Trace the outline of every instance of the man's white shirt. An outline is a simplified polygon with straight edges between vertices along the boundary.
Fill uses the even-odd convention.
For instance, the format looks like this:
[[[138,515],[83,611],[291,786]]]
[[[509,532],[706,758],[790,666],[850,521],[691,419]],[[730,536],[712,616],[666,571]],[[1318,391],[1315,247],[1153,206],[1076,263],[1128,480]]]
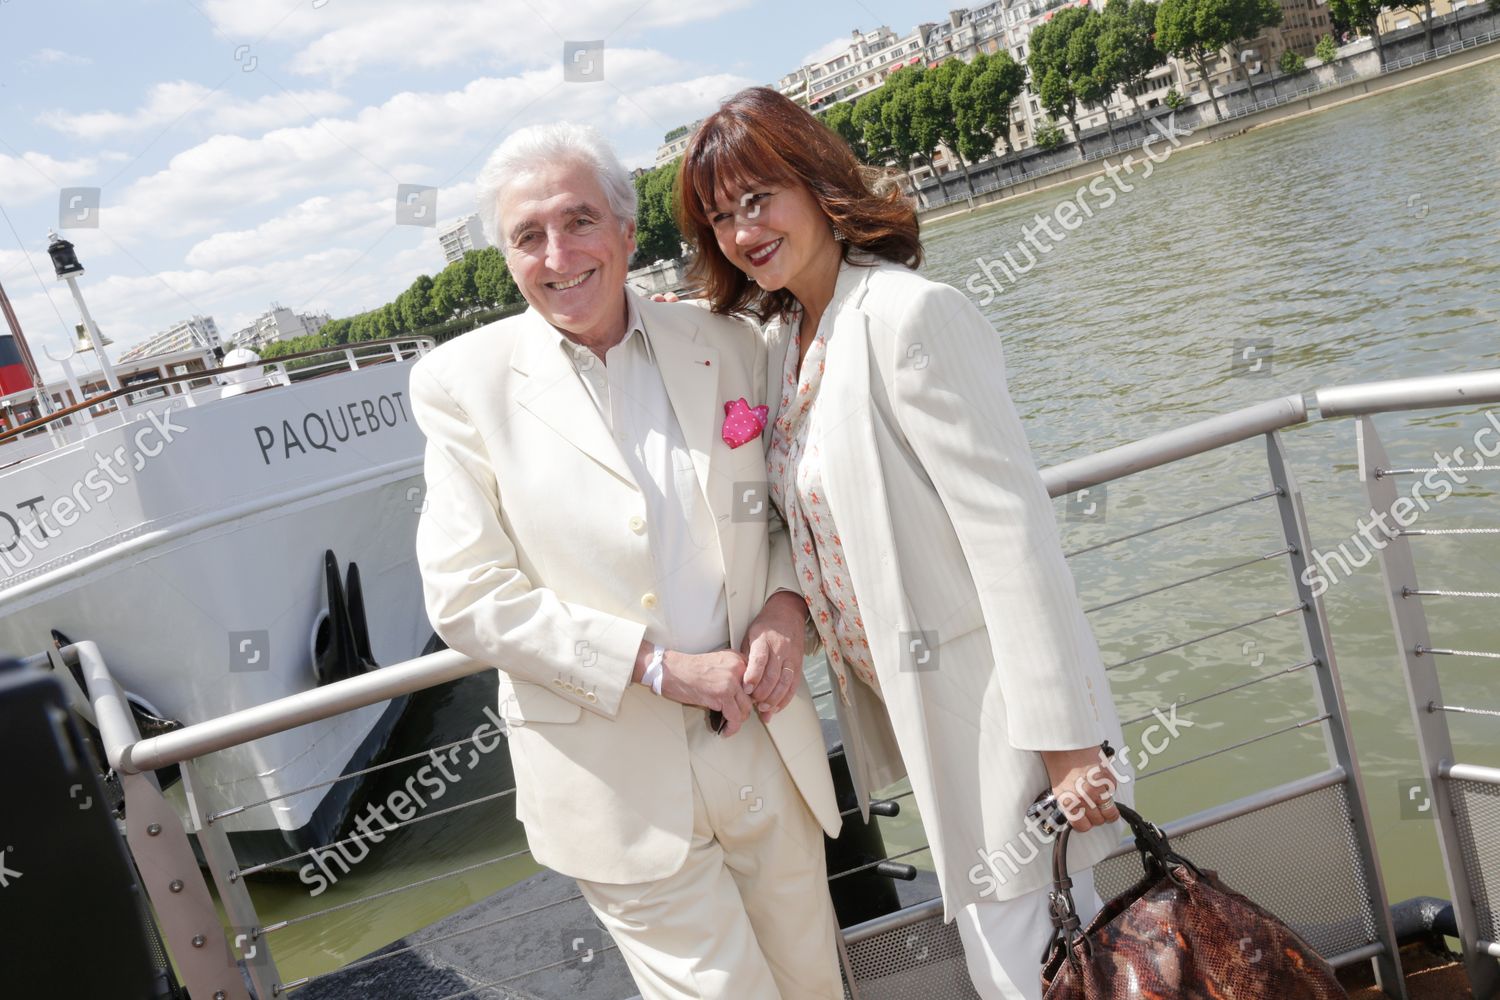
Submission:
[[[631,529],[646,535],[655,568],[657,613],[667,630],[663,635],[654,624],[646,629],[646,640],[680,652],[699,653],[728,647],[730,638],[724,580],[713,516],[702,493],[686,443],[664,383],[633,293],[626,291],[626,336],[606,352],[604,363],[591,351],[558,331],[559,349],[565,352],[613,438],[644,499],[646,517],[631,520]]]

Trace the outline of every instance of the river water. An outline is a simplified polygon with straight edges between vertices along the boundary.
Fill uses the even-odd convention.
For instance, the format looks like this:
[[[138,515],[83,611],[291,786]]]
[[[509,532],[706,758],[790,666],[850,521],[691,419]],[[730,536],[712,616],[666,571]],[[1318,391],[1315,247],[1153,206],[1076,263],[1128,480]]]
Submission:
[[[1033,269],[987,294],[979,265],[1009,252],[1024,265],[1022,228],[1074,193],[1060,188],[926,227],[927,274],[972,292],[1005,340],[1010,391],[1026,421],[1038,464],[1051,465],[1262,400],[1335,384],[1500,367],[1500,63],[1492,63],[1227,141],[1177,152],[1104,208],[1098,194],[1086,196],[1095,214],[1048,246]],[[1377,563],[1371,562],[1333,585],[1324,597],[1390,897],[1448,896],[1431,821],[1408,796],[1421,770]],[[300,882],[261,883],[253,890],[262,921],[294,917],[521,850],[525,838],[505,798],[391,833],[352,873],[315,898]],[[1262,500],[1149,536],[1076,555],[1071,563],[1086,606],[1097,605],[1282,548],[1276,509]],[[1261,492],[1268,483],[1263,442],[1254,441],[1121,481],[1057,512],[1069,552]],[[291,926],[270,939],[284,979],[331,970],[534,872],[522,859],[502,862]],[[1119,663],[1294,603],[1283,559],[1277,559],[1091,614],[1107,663]],[[1146,714],[1303,661],[1299,625],[1291,615],[1124,666],[1110,673],[1123,718]],[[1310,726],[1140,782],[1137,805],[1158,821],[1184,815],[1326,767],[1319,727]],[[1327,551],[1349,541],[1368,506],[1357,478],[1353,421],[1336,420],[1284,433],[1285,443],[1304,496],[1314,548]],[[1144,771],[1178,763],[1316,716],[1307,671],[1182,708],[1189,726]],[[399,754],[466,736],[493,702],[493,680],[473,678],[420,695],[397,736]],[[1500,537],[1431,536],[1414,540],[1423,587],[1496,591]],[[1469,445],[1485,421],[1483,407],[1376,418],[1396,465],[1431,466],[1433,451]],[[1495,601],[1429,601],[1435,646],[1500,651]],[[1500,525],[1494,501],[1500,473],[1475,473],[1424,516],[1421,527]],[[1447,657],[1439,663],[1447,703],[1500,709],[1491,661]],[[1459,759],[1500,766],[1500,719],[1450,715]],[[476,798],[511,787],[503,749],[466,771],[455,799]],[[906,819],[886,828],[892,852],[922,843],[909,808]],[[399,786],[413,766],[393,769],[375,797]]]

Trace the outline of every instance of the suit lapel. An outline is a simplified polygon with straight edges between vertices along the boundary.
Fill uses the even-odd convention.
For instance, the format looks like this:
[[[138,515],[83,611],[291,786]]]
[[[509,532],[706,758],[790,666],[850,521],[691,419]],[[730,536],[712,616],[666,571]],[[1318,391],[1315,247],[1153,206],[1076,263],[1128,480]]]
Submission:
[[[646,299],[637,304],[649,334],[659,370],[690,454],[701,490],[715,516],[728,508],[730,483],[719,483],[711,473],[716,438],[724,417],[718,391],[721,367],[719,351],[698,339],[696,324],[691,323],[690,310],[680,307],[664,309]]]
[[[517,396],[517,402],[575,447],[631,485],[638,487],[603,419],[563,349],[556,341],[557,332],[533,310],[527,315],[535,316],[533,329],[527,331],[518,345],[512,359],[512,367],[528,380]]]

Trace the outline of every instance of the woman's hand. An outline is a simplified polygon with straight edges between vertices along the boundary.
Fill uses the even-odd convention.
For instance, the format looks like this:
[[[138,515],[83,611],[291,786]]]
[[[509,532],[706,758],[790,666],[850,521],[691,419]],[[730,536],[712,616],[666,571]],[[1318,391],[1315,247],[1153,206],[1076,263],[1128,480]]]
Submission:
[[[679,301],[679,297],[674,293],[656,293],[651,296],[651,300],[657,302],[675,302]]]
[[[770,597],[745,633],[741,649],[748,663],[744,676],[744,689],[764,723],[790,703],[801,680],[808,604],[803,596],[789,591],[779,591]]]
[[[1040,752],[1047,770],[1052,789],[1073,830],[1081,833],[1120,819],[1114,800],[1117,783],[1113,773],[1104,763],[1105,758],[1098,747],[1087,747],[1075,750]]]

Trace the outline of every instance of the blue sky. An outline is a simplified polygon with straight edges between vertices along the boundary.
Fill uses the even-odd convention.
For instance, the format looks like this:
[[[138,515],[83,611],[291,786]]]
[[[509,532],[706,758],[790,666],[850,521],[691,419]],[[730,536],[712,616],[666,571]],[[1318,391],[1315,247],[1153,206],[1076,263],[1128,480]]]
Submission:
[[[229,334],[276,301],[291,308],[346,315],[387,302],[417,275],[440,270],[442,260],[432,228],[394,225],[397,184],[436,186],[440,222],[472,212],[475,176],[488,152],[512,130],[530,123],[565,118],[601,127],[629,166],[650,165],[664,131],[699,118],[740,87],[773,81],[851,30],[885,24],[903,34],[918,22],[944,19],[949,5],[929,0],[842,0],[754,3],[744,0],[427,0],[68,0],[0,0],[0,276],[34,350],[61,353],[78,315],[65,287],[54,280],[45,250],[47,229],[58,227],[61,188],[99,188],[98,227],[65,229],[87,270],[82,287],[98,324],[122,348],[194,313],[209,314]],[[604,39],[603,81],[564,81],[563,42]]]

